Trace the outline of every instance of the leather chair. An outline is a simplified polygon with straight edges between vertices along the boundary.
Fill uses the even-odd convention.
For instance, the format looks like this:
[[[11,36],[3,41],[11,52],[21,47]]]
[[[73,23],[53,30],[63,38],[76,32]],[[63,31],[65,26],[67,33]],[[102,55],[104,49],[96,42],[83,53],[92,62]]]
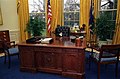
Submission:
[[[55,31],[55,36],[59,36],[64,37],[62,36],[69,37],[70,35],[70,28],[66,26],[60,26],[56,28]]]
[[[91,61],[93,61],[97,63],[98,73],[98,77],[96,78],[100,79],[100,65],[103,64],[107,65],[110,64],[115,64],[115,68],[116,66],[115,71],[116,71],[115,74],[117,79],[118,73],[118,68],[119,56],[120,48],[120,44],[115,44],[117,45],[102,45],[101,48],[96,47],[92,46],[91,45],[91,49],[92,49],[90,53],[91,53],[89,59],[89,65]]]

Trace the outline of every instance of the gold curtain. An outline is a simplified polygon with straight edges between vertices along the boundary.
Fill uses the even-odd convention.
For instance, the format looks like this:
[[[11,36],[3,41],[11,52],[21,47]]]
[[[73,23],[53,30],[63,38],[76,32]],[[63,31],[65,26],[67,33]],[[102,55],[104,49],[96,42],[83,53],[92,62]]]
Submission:
[[[51,5],[52,15],[51,28],[51,32],[53,32],[57,26],[58,25],[63,25],[63,21],[64,23],[63,18],[63,0],[51,0]],[[51,34],[47,33],[48,36]]]
[[[19,20],[20,34],[20,41],[24,41],[28,38],[28,34],[25,32],[24,31],[26,27],[27,21],[28,23],[29,15],[29,11],[28,4],[28,0],[17,0],[17,9]]]
[[[116,24],[116,28],[113,40],[113,44],[120,44],[120,0],[118,0],[117,9]]]
[[[98,2],[99,1],[101,0],[94,0],[93,4],[94,2],[94,17],[96,18],[98,15],[98,5],[99,7]]]
[[[86,32],[86,38],[88,42],[90,38],[89,24],[89,18],[90,8],[91,0],[80,0],[80,26],[82,26],[82,24],[86,24],[86,30],[87,34]]]

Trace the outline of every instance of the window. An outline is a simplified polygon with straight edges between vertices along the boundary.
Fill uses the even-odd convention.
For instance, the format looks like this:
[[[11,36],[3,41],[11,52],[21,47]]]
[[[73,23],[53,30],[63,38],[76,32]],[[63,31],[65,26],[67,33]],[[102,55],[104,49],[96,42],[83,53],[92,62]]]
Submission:
[[[117,0],[101,0],[101,1],[100,5],[101,4],[100,8],[101,10],[110,9],[116,9],[117,7]]]
[[[80,9],[80,0],[63,0],[64,2],[64,25],[67,26],[71,26],[78,25],[81,23],[79,23]],[[40,18],[44,20],[46,19],[45,16],[46,15],[45,12],[46,14],[45,10],[46,12],[45,7],[45,1],[47,0],[28,0],[29,2],[29,10],[30,16],[34,16],[39,15]]]
[[[45,12],[45,0],[28,0],[29,2],[28,1],[29,5],[29,11],[30,17],[39,16],[37,17],[41,18],[41,20],[46,21],[45,16],[46,15]],[[46,28],[42,34],[44,37],[46,34]]]
[[[28,0],[29,2],[29,10],[30,16],[34,16],[38,15],[41,19],[45,20],[45,0]]]
[[[79,21],[80,11],[80,0],[64,0],[64,25],[66,26],[70,26],[79,25]]]
[[[99,10],[99,16],[104,15],[109,16],[107,17],[108,21],[111,25],[110,26],[112,30],[113,28],[113,30],[109,36],[107,37],[111,39],[113,38],[113,36],[115,28],[116,19],[117,7],[117,0],[100,0],[100,1],[99,5],[100,3]]]

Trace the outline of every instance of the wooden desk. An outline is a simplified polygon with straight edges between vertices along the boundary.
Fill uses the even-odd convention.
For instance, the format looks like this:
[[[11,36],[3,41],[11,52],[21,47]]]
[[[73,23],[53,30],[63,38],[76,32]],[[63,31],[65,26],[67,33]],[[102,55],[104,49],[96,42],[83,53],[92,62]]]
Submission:
[[[18,44],[19,52],[20,50],[20,70],[23,71],[28,71],[33,72],[40,71],[54,73],[61,74],[65,76],[69,76],[81,79],[84,79],[85,72],[85,68],[83,67],[85,67],[84,62],[85,64],[85,49],[84,45],[80,47],[76,47],[75,44],[70,41],[70,39],[62,38],[55,38],[53,43],[51,44],[26,44],[25,42]]]

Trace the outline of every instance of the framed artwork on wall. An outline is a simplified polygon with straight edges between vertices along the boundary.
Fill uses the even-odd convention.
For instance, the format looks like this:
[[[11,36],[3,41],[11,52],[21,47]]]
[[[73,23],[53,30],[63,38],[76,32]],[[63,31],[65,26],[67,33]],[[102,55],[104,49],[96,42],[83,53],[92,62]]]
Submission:
[[[0,8],[0,25],[4,24],[3,23],[2,17],[1,6]]]

